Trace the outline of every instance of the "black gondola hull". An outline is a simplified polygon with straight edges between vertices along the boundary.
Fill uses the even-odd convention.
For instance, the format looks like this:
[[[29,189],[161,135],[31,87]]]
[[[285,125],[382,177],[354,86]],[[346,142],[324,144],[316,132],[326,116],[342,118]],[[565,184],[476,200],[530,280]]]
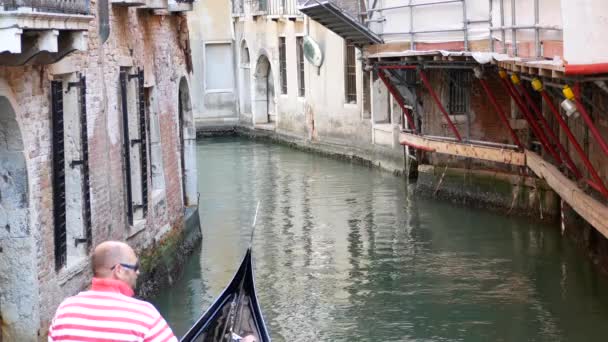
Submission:
[[[251,248],[249,248],[232,280],[229,284],[215,301],[182,338],[180,342],[192,342],[196,341],[217,342],[233,341],[236,336],[244,337],[251,335],[255,337],[255,341],[262,342],[270,342],[271,340],[265,324],[255,291],[255,286],[251,253]]]

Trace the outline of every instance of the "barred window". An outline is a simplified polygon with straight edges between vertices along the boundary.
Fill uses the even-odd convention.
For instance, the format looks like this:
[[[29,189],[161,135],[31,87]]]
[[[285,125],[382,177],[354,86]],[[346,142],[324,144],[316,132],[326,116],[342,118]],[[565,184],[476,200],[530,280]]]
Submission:
[[[281,94],[287,94],[287,79],[286,56],[286,41],[285,37],[279,37],[279,60],[281,88]]]
[[[356,85],[356,63],[355,46],[352,42],[348,41],[346,42],[345,51],[345,99],[346,103],[356,103],[356,96],[357,92]]]
[[[471,82],[471,72],[460,70],[448,70],[449,92],[448,109],[451,115],[465,114],[468,112],[469,100],[469,90]]]
[[[305,77],[304,68],[304,64],[303,41],[303,37],[296,37],[297,56],[298,70],[298,95],[301,97],[305,96],[305,82],[304,75]]]
[[[123,117],[123,149],[125,176],[125,183],[127,218],[129,225],[133,226],[136,221],[145,219],[148,206],[148,184],[147,125],[144,93],[144,78],[142,68],[136,71],[129,68],[121,68],[119,75],[120,93],[121,106]]]
[[[54,233],[55,243],[55,265],[57,270],[70,265],[85,257],[92,241],[89,166],[86,107],[86,80],[84,76],[73,74],[69,74],[51,82],[52,152]]]

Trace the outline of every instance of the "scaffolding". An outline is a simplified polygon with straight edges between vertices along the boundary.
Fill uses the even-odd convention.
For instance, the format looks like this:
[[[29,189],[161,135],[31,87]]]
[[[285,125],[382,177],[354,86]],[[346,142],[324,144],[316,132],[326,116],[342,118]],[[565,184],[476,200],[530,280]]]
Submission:
[[[464,51],[470,51],[470,37],[469,33],[471,24],[486,24],[488,33],[488,45],[491,52],[495,51],[493,32],[499,32],[501,36],[502,48],[503,53],[508,53],[508,47],[506,41],[506,33],[511,31],[511,44],[513,48],[513,55],[518,56],[517,32],[521,30],[534,30],[535,57],[542,58],[541,31],[563,31],[559,25],[540,25],[540,5],[539,0],[534,0],[534,25],[521,25],[517,23],[516,8],[516,0],[487,0],[488,4],[488,12],[485,19],[469,19],[467,12],[467,0],[446,0],[426,2],[417,2],[413,0],[404,0],[407,4],[392,6],[379,6],[378,0],[370,0],[370,8],[366,11],[368,19],[364,20],[371,29],[370,23],[382,23],[387,20],[381,15],[386,12],[407,9],[409,16],[409,31],[402,31],[380,32],[380,36],[399,35],[409,36],[410,50],[416,50],[416,37],[423,34],[461,32],[464,45]],[[461,27],[455,28],[440,28],[429,30],[416,30],[414,24],[416,19],[414,9],[424,7],[454,5],[460,5],[461,21]],[[496,1],[499,5],[500,26],[493,26],[492,13]],[[505,25],[505,1],[509,1],[511,10],[511,25]]]

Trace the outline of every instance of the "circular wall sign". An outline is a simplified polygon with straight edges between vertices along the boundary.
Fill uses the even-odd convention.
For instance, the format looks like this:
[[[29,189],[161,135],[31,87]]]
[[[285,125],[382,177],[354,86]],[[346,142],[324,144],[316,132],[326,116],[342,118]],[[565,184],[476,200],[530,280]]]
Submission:
[[[303,42],[303,51],[306,58],[311,64],[317,67],[321,66],[323,62],[323,53],[318,43],[309,36],[305,36]]]

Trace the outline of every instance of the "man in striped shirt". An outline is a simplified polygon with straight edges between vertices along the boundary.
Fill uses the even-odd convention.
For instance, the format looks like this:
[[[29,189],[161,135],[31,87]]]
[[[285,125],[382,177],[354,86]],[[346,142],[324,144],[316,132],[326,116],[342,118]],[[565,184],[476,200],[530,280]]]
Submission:
[[[50,326],[48,338],[49,342],[61,341],[84,342],[102,341],[177,342],[176,338],[164,319],[152,304],[132,298],[139,270],[138,259],[133,249],[123,242],[113,241],[106,241],[97,246],[93,252],[92,265],[94,273],[91,289],[64,300],[60,305]]]

